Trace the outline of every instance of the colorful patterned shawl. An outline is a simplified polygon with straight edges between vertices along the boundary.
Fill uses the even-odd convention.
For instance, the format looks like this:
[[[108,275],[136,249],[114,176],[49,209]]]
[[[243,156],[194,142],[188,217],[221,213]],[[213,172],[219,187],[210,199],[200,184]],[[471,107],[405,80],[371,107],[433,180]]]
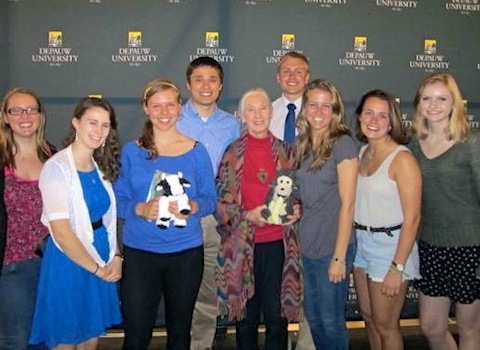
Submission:
[[[221,236],[221,244],[215,274],[219,304],[220,314],[232,320],[242,320],[245,316],[245,307],[248,299],[253,297],[255,280],[253,272],[254,246],[253,227],[245,218],[245,211],[242,207],[242,200],[240,190],[240,185],[243,174],[243,166],[247,135],[245,131],[240,138],[229,147],[224,156],[220,165],[218,177],[218,184],[219,202],[217,206],[216,216],[219,223],[218,230]],[[296,233],[296,225],[285,226],[284,233],[285,260],[284,262],[281,292],[281,312],[282,316],[293,322],[297,321],[300,302],[300,281],[299,248]],[[291,169],[294,161],[294,152],[292,148],[269,134],[270,139],[277,170],[284,169]]]

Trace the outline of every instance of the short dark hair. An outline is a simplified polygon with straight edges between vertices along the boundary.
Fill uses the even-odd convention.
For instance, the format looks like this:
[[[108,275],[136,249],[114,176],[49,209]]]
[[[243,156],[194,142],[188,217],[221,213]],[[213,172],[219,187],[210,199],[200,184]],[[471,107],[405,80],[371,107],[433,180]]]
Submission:
[[[223,71],[222,67],[219,62],[212,58],[213,57],[205,56],[201,56],[191,61],[187,68],[186,75],[188,83],[189,81],[190,83],[190,78],[194,70],[199,67],[204,66],[208,66],[213,68],[217,70],[218,73],[220,78],[220,81],[223,85]]]

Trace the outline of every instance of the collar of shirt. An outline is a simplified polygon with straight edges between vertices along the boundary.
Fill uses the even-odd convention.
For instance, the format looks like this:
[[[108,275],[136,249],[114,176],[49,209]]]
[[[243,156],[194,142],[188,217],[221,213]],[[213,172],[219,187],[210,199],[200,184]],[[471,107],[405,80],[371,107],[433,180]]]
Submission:
[[[215,105],[215,109],[212,115],[211,115],[207,118],[202,117],[197,111],[194,106],[191,97],[184,105],[182,108],[182,117],[189,119],[195,119],[202,122],[207,123],[218,115],[219,110],[217,105]]]
[[[297,116],[300,111],[302,104],[302,96],[301,96],[294,101],[292,102],[295,104],[296,108],[296,113],[295,113]],[[285,108],[286,111],[287,109],[288,104],[293,103],[287,99],[283,93],[281,99],[283,104]]]

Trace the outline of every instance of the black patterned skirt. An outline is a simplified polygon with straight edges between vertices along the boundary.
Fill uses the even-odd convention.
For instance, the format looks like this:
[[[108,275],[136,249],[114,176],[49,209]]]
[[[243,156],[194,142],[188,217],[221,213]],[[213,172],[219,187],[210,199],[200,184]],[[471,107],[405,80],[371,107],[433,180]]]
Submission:
[[[478,269],[480,264],[480,245],[476,246],[462,247],[439,247],[430,245],[423,241],[419,241],[420,269],[421,279],[415,282],[417,287],[424,295],[435,297],[448,297],[452,302],[466,304],[470,304],[480,298],[480,280],[476,276],[476,269]]]

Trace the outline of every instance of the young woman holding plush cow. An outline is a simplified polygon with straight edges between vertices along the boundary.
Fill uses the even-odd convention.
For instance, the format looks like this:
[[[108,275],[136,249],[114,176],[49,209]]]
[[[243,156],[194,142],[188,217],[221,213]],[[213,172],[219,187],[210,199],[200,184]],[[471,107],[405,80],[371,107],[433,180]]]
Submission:
[[[203,272],[203,245],[200,218],[214,211],[217,199],[211,162],[204,146],[180,133],[175,126],[181,111],[181,96],[179,88],[169,80],[157,79],[148,83],[144,90],[142,98],[143,110],[148,117],[141,136],[138,140],[127,143],[122,150],[122,168],[115,187],[118,203],[118,216],[125,220],[123,227],[124,269],[121,290],[125,335],[124,349],[146,349],[151,339],[160,300],[164,296],[166,309],[167,348],[189,350],[192,313]],[[170,201],[168,210],[176,219],[186,219],[186,226],[173,224],[157,226],[159,210],[159,196],[151,195],[150,188],[156,186],[162,179],[154,174],[179,174],[190,184],[184,189],[189,199],[190,212],[184,215],[177,200]]]

